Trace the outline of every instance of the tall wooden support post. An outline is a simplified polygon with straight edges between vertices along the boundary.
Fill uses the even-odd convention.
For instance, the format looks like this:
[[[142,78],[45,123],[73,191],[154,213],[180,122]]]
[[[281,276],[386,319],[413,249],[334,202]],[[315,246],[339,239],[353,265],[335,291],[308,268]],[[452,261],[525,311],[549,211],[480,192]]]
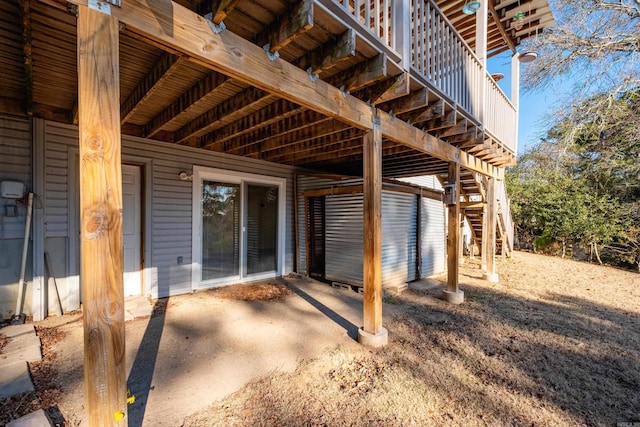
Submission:
[[[455,304],[461,304],[464,300],[464,293],[459,288],[459,250],[461,237],[460,233],[461,229],[460,224],[460,167],[458,163],[450,162],[448,169],[448,181],[445,188],[448,208],[447,256],[447,289],[443,291],[442,299]]]
[[[363,141],[363,192],[364,200],[363,209],[364,263],[363,267],[364,291],[363,307],[364,315],[364,326],[358,330],[358,341],[362,344],[377,347],[386,345],[388,341],[388,331],[382,327],[382,133],[375,117],[374,122],[374,128],[365,134]]]
[[[520,86],[520,65],[519,54],[515,53],[511,59],[511,101],[518,112],[519,110]],[[518,141],[517,142],[518,134],[518,121],[516,121],[516,125],[514,131],[513,137],[515,140],[514,148],[515,146],[515,151],[514,155],[517,155]]]
[[[486,245],[482,242],[486,250],[483,256],[486,262],[486,269],[483,273],[483,279],[487,280],[494,283],[498,283],[498,275],[496,272],[496,259],[495,255],[496,251],[496,238],[497,216],[497,202],[495,184],[495,178],[488,178],[488,182],[486,194],[487,204],[486,214],[483,220],[483,227],[486,228]]]
[[[480,252],[481,252],[481,270],[484,275],[487,269],[487,254],[488,252],[487,247],[488,241],[487,226],[488,212],[486,199],[483,204],[482,215],[482,236]],[[485,183],[486,185],[486,178]]]
[[[127,422],[123,272],[121,149],[119,77],[119,24],[117,19],[92,9],[80,5],[77,24],[78,62],[78,88],[80,176],[81,267],[81,283],[83,299],[84,343],[84,366],[87,418],[89,426],[125,426]]]

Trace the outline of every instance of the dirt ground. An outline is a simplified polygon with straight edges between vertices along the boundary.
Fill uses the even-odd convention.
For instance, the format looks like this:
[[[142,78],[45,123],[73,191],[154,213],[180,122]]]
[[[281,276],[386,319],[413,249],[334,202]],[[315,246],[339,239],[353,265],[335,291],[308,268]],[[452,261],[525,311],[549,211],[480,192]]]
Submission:
[[[280,361],[265,371],[246,366],[248,373],[222,391],[216,381],[191,392],[183,402],[198,401],[199,405],[185,408],[166,425],[203,426],[442,426],[614,426],[618,423],[640,422],[640,275],[626,271],[516,251],[512,259],[498,260],[499,284],[491,284],[480,279],[479,260],[467,260],[461,268],[460,281],[466,300],[462,306],[453,306],[435,297],[440,288],[411,289],[398,296],[385,296],[383,310],[383,325],[389,330],[390,344],[376,351],[353,344],[353,326],[361,324],[361,296],[353,292],[288,279],[294,294],[279,284],[275,287],[254,287],[250,292],[260,301],[246,301],[246,293],[228,289],[197,294],[188,304],[203,304],[210,310],[230,310],[252,304],[252,317],[275,310],[272,327],[292,313],[309,328],[308,333],[284,329],[274,340],[300,334],[299,339],[270,347],[260,360],[265,364],[273,363],[267,354],[303,349],[285,363]],[[48,384],[48,396],[56,396],[61,425],[77,425],[82,417],[81,363],[76,352],[65,351],[82,330],[79,313],[38,325],[38,332],[62,338],[51,346],[48,376],[56,375]],[[165,307],[159,304],[154,318],[127,323],[127,338],[140,323],[139,342],[143,342],[145,328],[172,312],[188,317],[179,298]],[[154,376],[146,378],[149,403],[164,363],[177,375],[188,377],[196,365],[175,369],[179,362],[158,352]],[[256,347],[241,347],[218,362],[241,364],[244,355],[262,351]],[[225,317],[240,329],[251,320],[231,310]],[[144,416],[128,425],[158,425],[146,422],[159,410],[150,403]],[[310,292],[312,285],[331,289],[325,295]],[[310,347],[308,341],[322,334],[325,340]],[[207,365],[206,354],[198,354],[197,363]],[[303,295],[311,295],[322,304],[313,304]],[[165,326],[163,341],[174,331]],[[208,325],[220,332],[221,325]],[[149,365],[145,358],[139,366]],[[205,339],[189,333],[193,339]],[[181,341],[187,332],[180,331]]]

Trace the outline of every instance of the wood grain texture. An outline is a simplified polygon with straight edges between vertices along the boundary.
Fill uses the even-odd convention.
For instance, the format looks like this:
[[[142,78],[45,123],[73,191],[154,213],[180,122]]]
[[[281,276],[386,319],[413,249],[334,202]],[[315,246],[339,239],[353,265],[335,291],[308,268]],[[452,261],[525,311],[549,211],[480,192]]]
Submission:
[[[497,204],[495,184],[495,179],[490,177],[487,181],[487,187],[486,198],[487,202],[486,219],[483,225],[487,231],[486,241],[483,239],[483,244],[486,249],[486,274],[492,274],[496,273],[496,265],[495,261],[496,243],[497,210]]]
[[[84,335],[84,366],[88,425],[93,426],[121,426],[127,424],[123,276],[122,206],[119,89],[119,27],[117,19],[85,7],[80,7],[78,18],[78,84],[80,180],[81,256]]]
[[[374,129],[366,133],[363,139],[363,232],[363,251],[364,257],[363,262],[364,296],[363,300],[364,318],[364,331],[371,334],[377,334],[382,326],[382,179],[382,134],[378,128],[374,126]]]
[[[460,169],[459,164],[453,162],[449,164],[448,173],[448,179],[447,184],[451,184],[455,185],[456,199],[456,203],[452,205],[448,205],[448,222],[447,245],[447,289],[452,292],[458,292],[459,249],[460,241],[460,203],[459,199],[460,189]]]
[[[377,112],[364,102],[352,96],[347,96],[339,89],[321,80],[312,82],[307,73],[295,65],[280,59],[270,61],[262,48],[227,30],[215,35],[206,19],[170,0],[156,0],[152,5],[142,0],[123,1],[122,8],[112,8],[112,15],[125,24],[128,30],[155,46],[182,55],[192,61],[236,79],[362,130],[372,129],[372,116],[379,113],[382,133],[385,137],[443,160],[458,162],[463,167],[492,176],[498,174],[495,167],[463,153],[458,149],[384,112]],[[86,5],[88,0],[69,0],[73,4]]]

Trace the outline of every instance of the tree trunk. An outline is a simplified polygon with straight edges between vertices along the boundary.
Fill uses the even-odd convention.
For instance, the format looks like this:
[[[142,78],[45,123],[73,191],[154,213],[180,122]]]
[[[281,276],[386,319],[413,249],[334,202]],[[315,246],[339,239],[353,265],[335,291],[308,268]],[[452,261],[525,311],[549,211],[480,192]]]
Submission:
[[[562,254],[561,258],[564,259],[566,254],[566,243],[565,239],[562,239]]]

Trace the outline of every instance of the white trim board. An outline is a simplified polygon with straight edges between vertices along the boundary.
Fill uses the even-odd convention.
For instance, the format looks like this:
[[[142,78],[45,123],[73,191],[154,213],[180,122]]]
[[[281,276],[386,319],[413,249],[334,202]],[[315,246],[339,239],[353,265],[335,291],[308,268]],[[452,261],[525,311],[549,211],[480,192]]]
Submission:
[[[286,179],[275,177],[193,165],[192,202],[192,289],[195,290],[246,282],[281,276],[285,268],[286,216]],[[202,215],[201,206],[201,194],[202,188],[201,183],[203,179],[215,180],[232,184],[241,184],[248,183],[278,185],[277,252],[277,268],[275,272],[269,272],[245,276],[242,272],[245,258],[244,249],[244,231],[240,243],[240,267],[237,275],[217,280],[202,281],[202,267],[201,263],[202,253],[201,222]],[[244,229],[244,223],[246,204],[243,199],[241,206],[242,229]]]

